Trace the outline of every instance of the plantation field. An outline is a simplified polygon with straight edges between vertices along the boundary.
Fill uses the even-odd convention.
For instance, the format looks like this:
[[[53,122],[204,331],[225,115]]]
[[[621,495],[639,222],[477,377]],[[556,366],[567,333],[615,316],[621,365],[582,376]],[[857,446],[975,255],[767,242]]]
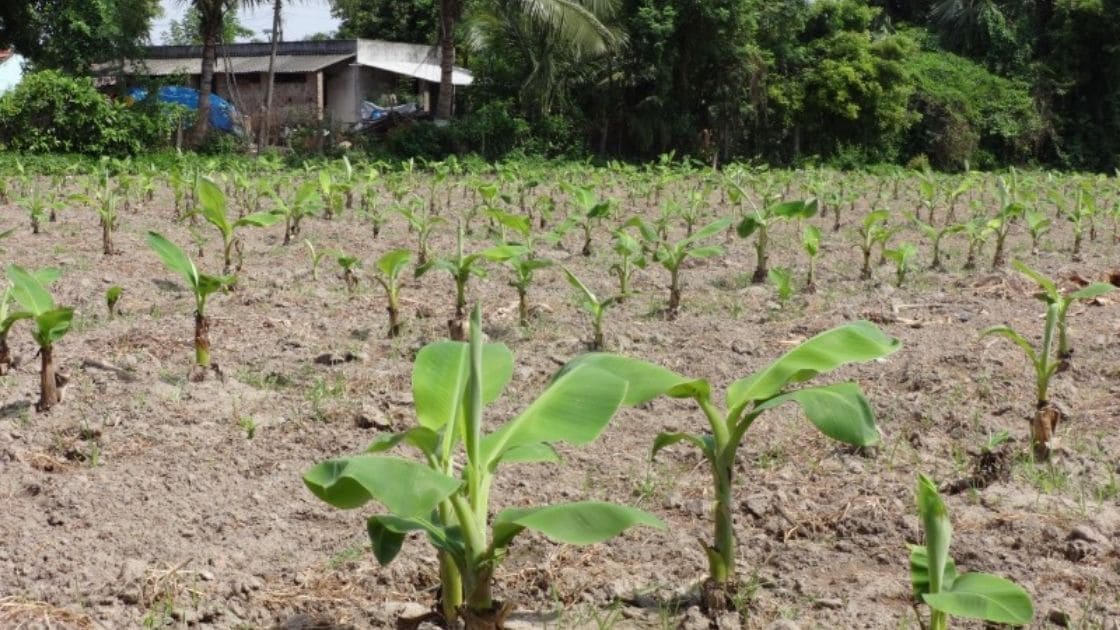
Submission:
[[[721,173],[666,164],[646,169],[568,165],[403,169],[336,162],[306,169],[192,164],[173,174],[117,165],[121,172],[47,175],[8,169],[0,216],[0,261],[32,270],[55,266],[62,275],[46,285],[58,304],[75,308],[70,329],[53,344],[53,362],[65,384],[60,402],[39,413],[39,360],[31,322],[15,321],[8,338],[15,364],[0,382],[0,627],[387,628],[436,604],[439,567],[423,535],[411,533],[394,563],[382,568],[371,554],[365,519],[383,508],[334,509],[307,490],[301,476],[319,461],[361,452],[380,434],[414,427],[412,364],[423,345],[446,338],[455,309],[455,281],[439,264],[415,278],[420,233],[430,229],[429,260],[455,258],[457,220],[470,218],[462,247],[468,254],[509,242],[532,247],[492,253],[466,287],[467,304],[481,303],[484,335],[511,348],[515,363],[507,393],[487,409],[488,429],[517,414],[593,339],[591,318],[564,268],[601,298],[619,294],[620,251],[632,251],[631,293],[602,313],[603,349],[709,381],[721,406],[726,388],[818,333],[850,321],[868,320],[902,343],[898,351],[821,376],[820,383],[852,381],[862,387],[882,435],[878,446],[851,447],[825,437],[791,404],[761,415],[738,449],[731,508],[739,579],[728,612],[704,614],[699,588],[710,568],[702,545],[712,538],[713,477],[698,449],[683,441],[649,457],[658,433],[709,430],[693,400],[663,397],[618,412],[598,440],[582,446],[557,444],[562,463],[507,464],[493,480],[491,509],[593,499],[640,508],[665,521],[667,530],[639,526],[603,543],[580,547],[557,544],[532,531],[516,539],[494,577],[494,596],[513,605],[508,628],[918,628],[907,545],[923,542],[914,493],[917,472],[938,481],[954,527],[951,552],[959,570],[991,572],[1019,583],[1034,600],[1033,627],[1120,628],[1120,292],[1072,302],[1068,314],[1072,360],[1050,383],[1049,399],[1064,410],[1048,460],[1032,456],[1031,423],[1036,404],[1035,373],[1023,349],[983,330],[1004,323],[1039,345],[1047,313],[1038,284],[1011,266],[1019,260],[1071,291],[1090,282],[1120,283],[1120,186],[1114,178],[1028,173],[949,175],[727,170]],[[202,175],[211,175],[227,199],[230,219],[304,204],[298,231],[285,246],[286,221],[278,216],[234,228],[230,250],[235,289],[215,291],[206,303],[213,369],[195,366],[194,296],[186,278],[167,268],[149,245],[152,230],[181,247],[205,274],[222,274],[224,240],[203,216],[190,217]],[[412,252],[400,278],[400,336],[392,338],[376,261],[394,248]],[[666,255],[693,225],[695,253],[679,265],[680,305],[672,316]],[[521,260],[548,260],[527,285],[527,326],[521,326],[510,252]],[[760,223],[765,223],[769,269],[789,269],[791,295],[779,295],[780,273],[753,283]],[[803,234],[810,224],[820,230],[813,292],[805,289],[809,260]],[[932,270],[932,234],[943,230],[939,256],[944,270]],[[109,318],[105,292],[122,287],[116,317]],[[108,231],[98,219],[107,202],[114,207]],[[42,204],[38,235],[30,227],[36,204]],[[991,264],[1002,235],[1005,262]],[[871,279],[861,279],[866,241]],[[102,255],[106,231],[116,254]],[[624,229],[636,250],[614,237]],[[974,269],[963,269],[972,243]],[[961,618],[955,627],[985,627]]]

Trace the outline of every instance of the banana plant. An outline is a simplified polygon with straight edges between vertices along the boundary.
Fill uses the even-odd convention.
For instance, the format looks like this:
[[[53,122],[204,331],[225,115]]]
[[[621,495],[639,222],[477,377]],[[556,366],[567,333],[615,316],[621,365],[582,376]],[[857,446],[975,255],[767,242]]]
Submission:
[[[1067,320],[1068,312],[1072,304],[1080,300],[1090,300],[1110,293],[1114,288],[1111,284],[1101,282],[1091,283],[1079,289],[1068,294],[1059,289],[1056,282],[1018,260],[1012,260],[1012,267],[1038,284],[1042,290],[1041,299],[1048,304],[1056,304],[1058,308],[1055,325],[1058,333],[1058,353],[1059,365],[1057,371],[1061,372],[1068,370],[1071,366],[1073,351],[1069,338]]]
[[[779,304],[784,307],[788,304],[793,295],[793,284],[792,273],[790,269],[785,267],[774,267],[769,270],[768,274],[768,278],[775,289]]]
[[[282,218],[280,214],[273,212],[261,212],[248,214],[234,221],[229,220],[226,195],[212,179],[204,177],[199,181],[198,198],[201,213],[204,219],[218,229],[223,241],[223,276],[230,277],[240,270],[242,263],[240,243],[236,233],[238,228],[250,226],[255,227],[268,227],[274,225]],[[233,257],[236,248],[238,260],[234,266]]]
[[[575,186],[570,186],[569,190],[572,200],[576,207],[575,212],[569,217],[569,222],[583,230],[583,245],[581,250],[582,256],[590,256],[592,252],[592,240],[594,231],[604,218],[609,217],[613,210],[615,203],[610,199],[600,199],[591,188]]]
[[[519,325],[526,328],[529,324],[529,312],[528,291],[534,280],[535,272],[553,266],[552,261],[534,256],[532,250],[526,249],[525,253],[508,258],[504,262],[512,268],[513,276],[509,283],[518,293],[518,303]]]
[[[322,202],[316,182],[306,182],[296,190],[293,200],[290,204],[274,191],[270,191],[269,195],[273,202],[271,212],[266,214],[278,215],[284,219],[284,232],[283,245],[289,245],[292,239],[301,233],[301,222],[305,217],[313,215]],[[265,216],[262,212],[249,216]],[[239,221],[245,221],[244,217]]]
[[[1019,200],[1020,190],[1018,174],[1012,168],[1010,181],[1000,178],[999,187],[1000,210],[996,215],[988,220],[987,225],[990,232],[995,235],[995,248],[992,261],[992,270],[1001,267],[1005,264],[1005,242],[1014,223],[1025,214],[1026,208]]]
[[[804,228],[802,234],[802,246],[808,257],[808,265],[805,290],[810,293],[814,292],[816,288],[815,282],[816,278],[816,261],[820,251],[820,245],[821,233],[820,229],[811,224],[807,224]]]
[[[337,508],[354,509],[375,501],[387,510],[370,516],[365,523],[375,558],[383,566],[394,561],[410,532],[421,531],[436,550],[440,568],[440,607],[444,624],[454,628],[460,617],[468,630],[500,628],[513,603],[495,600],[492,579],[518,534],[530,529],[558,543],[585,545],[605,541],[636,525],[664,529],[663,522],[642,510],[610,503],[586,501],[537,507],[507,507],[499,511],[492,509],[491,488],[502,465],[560,461],[553,444],[585,445],[598,437],[626,398],[626,382],[592,365],[567,371],[553,379],[547,389],[519,415],[486,433],[485,408],[498,400],[512,376],[513,356],[505,345],[481,343],[480,312],[474,308],[469,343],[439,342],[425,346],[416,356],[412,379],[417,426],[404,432],[379,436],[362,455],[325,460],[306,472],[302,480],[315,496]],[[384,454],[397,446],[408,446],[422,454],[423,462]]]
[[[339,251],[334,253],[336,261],[342,271],[342,278],[346,286],[348,293],[352,298],[358,287],[359,281],[357,271],[361,269],[361,262],[359,258],[344,252]]]
[[[931,223],[922,220],[915,215],[911,217],[914,223],[922,234],[930,241],[932,247],[930,269],[937,271],[945,271],[944,267],[941,261],[941,242],[947,235],[963,232],[965,228],[964,224],[955,223],[951,223],[939,228]]]
[[[58,270],[46,269],[35,272],[30,272],[19,266],[12,264],[7,267],[6,272],[11,286],[10,291],[12,297],[21,310],[6,315],[0,323],[0,330],[5,338],[14,321],[31,320],[35,326],[32,335],[39,348],[40,364],[40,398],[36,405],[36,411],[46,412],[61,401],[60,380],[55,370],[53,350],[55,344],[70,330],[74,312],[72,308],[58,306],[47,288],[48,284],[59,277]]]
[[[386,293],[389,321],[388,338],[395,338],[399,336],[401,331],[399,294],[402,274],[411,261],[411,252],[406,249],[396,249],[388,252],[379,258],[376,264],[375,280],[382,286]]]
[[[465,322],[467,300],[466,291],[471,276],[484,277],[486,272],[483,266],[485,262],[502,262],[514,257],[527,253],[527,248],[519,245],[497,245],[472,254],[464,254],[463,244],[464,236],[462,222],[458,226],[457,245],[457,255],[453,258],[439,258],[418,266],[415,271],[415,276],[420,277],[432,269],[441,269],[451,274],[456,286],[456,297],[454,318],[448,321],[449,334],[452,340],[461,341],[466,339]]]
[[[416,233],[417,243],[416,248],[418,265],[422,266],[428,264],[430,256],[429,240],[432,233],[437,226],[446,221],[441,217],[431,214],[420,198],[414,198],[415,202],[399,204],[396,209],[408,222],[410,230]]]
[[[27,319],[26,311],[18,311],[13,313],[10,308],[12,301],[13,288],[9,286],[0,295],[0,375],[4,375],[13,365],[10,347],[8,343],[8,335],[14,324],[22,319]],[[45,268],[32,273],[44,288],[59,278],[60,274],[58,270],[53,268]],[[10,233],[12,229],[0,234],[0,239]]]
[[[46,215],[48,204],[38,185],[30,184],[29,188],[17,203],[27,212],[31,224],[32,234],[40,234],[41,228],[41,224]]]
[[[115,319],[118,313],[119,303],[123,295],[123,288],[118,285],[113,285],[107,290],[105,295],[107,311],[109,320],[111,321]]]
[[[925,545],[909,545],[911,582],[914,597],[931,610],[928,630],[948,630],[950,617],[958,617],[981,620],[991,623],[1019,626],[1029,624],[1034,618],[1033,604],[1030,597],[1022,587],[1004,578],[992,574],[972,572],[960,573],[949,553],[952,535],[952,526],[947,509],[931,479],[919,473],[916,493],[918,513],[924,531]]]
[[[617,257],[610,267],[610,272],[617,277],[619,290],[617,298],[618,303],[624,302],[631,293],[631,281],[636,270],[646,268],[647,262],[642,244],[628,232],[624,229],[615,230],[612,247]]]
[[[1052,447],[1053,434],[1058,424],[1064,417],[1063,411],[1049,400],[1049,385],[1060,364],[1053,356],[1053,339],[1057,326],[1058,314],[1060,306],[1056,303],[1047,303],[1046,314],[1041,345],[1037,348],[1020,333],[1009,326],[1003,325],[992,326],[982,331],[981,336],[997,335],[1007,338],[1022,349],[1034,368],[1035,374],[1036,396],[1035,414],[1031,421],[1032,445],[1036,458],[1047,459]]]
[[[97,188],[88,194],[74,195],[74,199],[82,202],[91,207],[97,212],[99,219],[99,224],[102,229],[102,247],[104,256],[109,256],[116,253],[114,247],[112,236],[117,224],[119,215],[118,208],[119,199],[117,193],[113,190],[110,176],[107,171],[102,171],[99,176]]]
[[[966,259],[962,269],[967,270],[971,270],[975,269],[977,256],[982,252],[983,247],[992,233],[988,226],[988,222],[985,217],[979,216],[964,223],[964,233],[968,240],[968,245]]]
[[[1073,234],[1073,241],[1071,255],[1073,261],[1080,261],[1081,259],[1083,237],[1086,226],[1095,222],[1096,206],[1091,197],[1083,187],[1079,187],[1075,194],[1074,202],[1069,209],[1061,212],[1065,219],[1070,223]]]
[[[583,308],[591,315],[592,329],[592,337],[588,345],[591,350],[596,351],[603,350],[605,346],[603,328],[603,323],[607,310],[620,302],[620,295],[601,299],[584,283],[568,269],[564,267],[563,271],[570,285],[578,291],[578,298]]]
[[[768,259],[769,231],[779,220],[800,219],[806,219],[815,215],[818,210],[818,202],[815,198],[806,200],[780,202],[762,208],[747,216],[737,225],[737,232],[740,238],[748,238],[755,234],[756,266],[751,281],[757,284],[765,281],[768,276]]]
[[[220,374],[218,366],[211,361],[210,321],[206,313],[207,300],[213,294],[232,284],[236,280],[230,276],[213,276],[201,273],[187,254],[161,234],[150,230],[147,235],[147,243],[169,270],[180,275],[185,279],[195,298],[194,327],[195,364],[192,376],[196,381],[204,378],[207,370],[211,369]]]
[[[710,572],[702,590],[702,604],[709,612],[726,610],[737,591],[736,543],[733,522],[733,481],[739,447],[747,431],[764,412],[791,401],[799,405],[811,423],[828,437],[851,445],[866,446],[880,441],[872,409],[857,384],[849,382],[796,388],[791,387],[850,363],[863,363],[887,356],[900,348],[900,341],[888,336],[869,322],[859,321],[828,330],[799,345],[759,372],[732,383],[727,389],[724,409],[717,408],[709,381],[679,375],[660,366],[640,360],[600,353],[587,354],[573,360],[562,371],[596,367],[620,377],[628,383],[625,405],[639,405],[661,395],[694,401],[707,419],[709,431],[702,433],[670,432],[657,435],[652,448],[652,456],[670,445],[685,443],[697,448],[709,466],[715,488],[712,512],[714,531],[712,542],[704,545]]]
[[[909,243],[901,243],[898,247],[884,251],[885,256],[895,264],[896,280],[896,286],[901,287],[912,265],[912,260],[917,256],[917,248],[913,245]]]
[[[861,280],[868,280],[872,278],[871,259],[875,243],[883,242],[885,238],[889,238],[890,229],[887,225],[889,214],[884,210],[876,210],[868,213],[864,216],[858,229],[860,240],[858,244],[862,257]]]
[[[1032,247],[1032,254],[1037,255],[1041,238],[1051,230],[1052,222],[1050,218],[1042,212],[1031,210],[1027,210],[1024,215],[1026,221],[1026,225],[1031,237]]]
[[[660,239],[657,232],[640,220],[636,223],[646,243],[646,247],[653,252],[652,258],[670,273],[669,300],[666,312],[666,319],[673,320],[678,316],[681,302],[681,288],[680,273],[686,260],[691,259],[703,259],[724,255],[725,249],[719,245],[703,245],[704,241],[725,230],[731,225],[731,219],[719,219],[694,232],[680,241],[671,244]]]

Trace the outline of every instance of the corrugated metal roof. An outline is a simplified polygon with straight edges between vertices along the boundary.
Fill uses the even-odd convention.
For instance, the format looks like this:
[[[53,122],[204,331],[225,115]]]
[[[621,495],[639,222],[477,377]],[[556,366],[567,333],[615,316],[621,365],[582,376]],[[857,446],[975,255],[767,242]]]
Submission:
[[[386,61],[374,60],[372,61],[360,61],[362,65],[384,70],[397,74],[418,78],[433,83],[439,83],[441,79],[441,68],[438,64],[393,61]],[[469,86],[473,81],[473,76],[462,68],[454,67],[452,74],[452,85]]]
[[[355,54],[340,54],[336,55],[280,55],[276,56],[275,73],[302,73],[315,72],[336,64],[354,58]],[[164,76],[180,74],[191,75],[199,74],[201,69],[199,58],[150,58],[126,69],[127,72],[136,72],[151,76]],[[269,64],[269,56],[254,56],[252,57],[232,57],[228,59],[219,56],[215,65],[215,72],[225,73],[231,69],[234,74],[257,73],[267,73]]]

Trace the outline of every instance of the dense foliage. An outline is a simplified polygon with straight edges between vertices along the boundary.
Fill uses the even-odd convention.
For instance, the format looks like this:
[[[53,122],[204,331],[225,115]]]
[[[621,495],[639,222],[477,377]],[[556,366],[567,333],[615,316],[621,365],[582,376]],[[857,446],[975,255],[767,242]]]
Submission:
[[[36,153],[79,153],[93,155],[129,155],[167,144],[175,120],[164,107],[153,103],[144,103],[130,107],[121,102],[112,101],[97,91],[90,80],[72,78],[54,71],[44,71],[27,75],[18,86],[0,98],[0,148]]]

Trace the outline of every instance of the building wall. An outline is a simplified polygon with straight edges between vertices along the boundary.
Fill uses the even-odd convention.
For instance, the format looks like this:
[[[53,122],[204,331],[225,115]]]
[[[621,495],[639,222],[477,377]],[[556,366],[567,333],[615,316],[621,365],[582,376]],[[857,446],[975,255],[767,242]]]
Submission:
[[[307,123],[318,119],[317,73],[275,75],[273,98],[272,128],[279,129],[286,125]],[[230,95],[230,86],[224,74],[216,74],[215,93],[233,103],[240,113],[252,121],[251,128],[256,128],[265,97],[267,73],[235,75],[234,94]]]

